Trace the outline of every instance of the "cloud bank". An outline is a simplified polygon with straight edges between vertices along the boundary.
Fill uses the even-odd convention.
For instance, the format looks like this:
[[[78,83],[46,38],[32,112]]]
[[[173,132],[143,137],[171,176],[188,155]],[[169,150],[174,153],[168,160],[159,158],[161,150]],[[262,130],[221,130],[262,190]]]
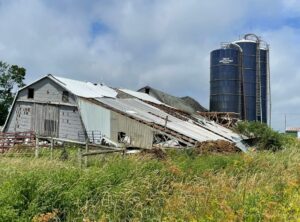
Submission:
[[[248,33],[256,33],[271,45],[272,104],[273,110],[273,119],[272,124],[275,129],[283,130],[284,124],[284,116],[286,112],[288,126],[300,126],[300,101],[298,85],[300,78],[300,69],[298,63],[300,48],[298,42],[300,31],[300,2],[295,0],[247,0],[243,1],[235,0],[218,0],[210,1],[188,0],[183,1],[167,0],[111,0],[71,1],[16,0],[8,1],[0,0],[0,59],[9,63],[24,66],[27,70],[29,82],[49,73],[82,80],[102,82],[112,86],[138,89],[146,84],[178,96],[188,95],[194,97],[202,104],[207,107],[209,102],[209,54],[211,50],[219,47],[220,42],[227,42],[235,40],[241,35]]]

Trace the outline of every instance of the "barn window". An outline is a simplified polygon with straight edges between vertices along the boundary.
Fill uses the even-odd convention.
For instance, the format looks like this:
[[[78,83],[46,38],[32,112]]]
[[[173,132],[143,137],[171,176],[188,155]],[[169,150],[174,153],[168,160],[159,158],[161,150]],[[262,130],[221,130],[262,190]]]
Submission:
[[[29,99],[33,99],[34,97],[34,89],[33,88],[29,88],[28,91],[28,97]]]
[[[69,102],[69,92],[67,91],[63,91],[62,97],[62,101],[65,102]]]

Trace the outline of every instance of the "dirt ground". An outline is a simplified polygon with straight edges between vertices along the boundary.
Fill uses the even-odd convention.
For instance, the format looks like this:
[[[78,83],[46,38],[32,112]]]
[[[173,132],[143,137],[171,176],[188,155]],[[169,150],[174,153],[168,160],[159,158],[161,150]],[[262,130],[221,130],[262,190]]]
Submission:
[[[196,144],[196,145],[195,149],[197,154],[216,153],[231,153],[240,152],[240,151],[233,143],[223,140],[218,140],[214,141],[207,141]]]

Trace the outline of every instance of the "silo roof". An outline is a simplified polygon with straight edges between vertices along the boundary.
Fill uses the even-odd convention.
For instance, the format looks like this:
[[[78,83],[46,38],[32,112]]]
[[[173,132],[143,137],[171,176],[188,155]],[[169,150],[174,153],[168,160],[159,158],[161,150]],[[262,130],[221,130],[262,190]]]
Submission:
[[[253,43],[257,43],[255,40],[243,39],[235,41],[232,43],[239,43],[244,42]]]

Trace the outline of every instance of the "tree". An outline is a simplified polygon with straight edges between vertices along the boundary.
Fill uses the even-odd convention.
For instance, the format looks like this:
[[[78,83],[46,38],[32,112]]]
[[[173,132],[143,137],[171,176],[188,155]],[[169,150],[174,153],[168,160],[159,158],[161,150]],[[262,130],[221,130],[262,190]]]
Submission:
[[[0,125],[4,124],[6,119],[9,112],[10,107],[12,104],[15,94],[16,91],[20,88],[25,86],[24,81],[26,73],[26,69],[22,67],[20,67],[16,65],[8,65],[7,63],[0,61]]]
[[[251,139],[254,139],[254,146],[256,146],[258,150],[270,150],[275,151],[283,149],[287,147],[291,144],[292,144],[294,140],[288,136],[285,135],[273,130],[273,129],[267,126],[266,124],[254,121],[249,122],[245,121],[240,121],[235,128],[236,132],[237,132],[246,136]]]

